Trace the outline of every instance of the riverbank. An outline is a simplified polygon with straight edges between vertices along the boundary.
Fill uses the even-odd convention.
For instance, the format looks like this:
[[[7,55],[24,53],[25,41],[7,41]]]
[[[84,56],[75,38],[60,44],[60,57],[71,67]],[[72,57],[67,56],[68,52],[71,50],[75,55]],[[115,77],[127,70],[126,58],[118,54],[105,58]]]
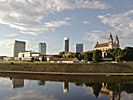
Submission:
[[[14,71],[27,72],[49,72],[53,73],[51,72],[62,73],[133,73],[133,63],[119,63],[115,64],[111,63],[107,63],[99,64],[101,63],[95,64],[71,64],[49,63],[28,63],[24,62],[26,63],[14,63],[13,65],[9,63],[0,63],[0,72]]]

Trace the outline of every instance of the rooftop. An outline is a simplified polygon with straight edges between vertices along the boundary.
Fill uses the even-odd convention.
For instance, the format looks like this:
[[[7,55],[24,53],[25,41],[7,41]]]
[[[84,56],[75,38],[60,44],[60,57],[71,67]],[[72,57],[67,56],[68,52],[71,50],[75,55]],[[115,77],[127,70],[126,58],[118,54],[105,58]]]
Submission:
[[[104,43],[100,44],[96,44],[94,48],[103,47],[108,47],[108,43]]]

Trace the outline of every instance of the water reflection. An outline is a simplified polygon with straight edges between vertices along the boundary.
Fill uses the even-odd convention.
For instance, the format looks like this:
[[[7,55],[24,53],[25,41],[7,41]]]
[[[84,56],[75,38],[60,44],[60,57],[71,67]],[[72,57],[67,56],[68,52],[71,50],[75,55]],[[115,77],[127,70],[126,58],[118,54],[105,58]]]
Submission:
[[[19,88],[24,87],[24,79],[20,79],[12,78],[12,88]]]
[[[4,75],[0,75],[0,100],[11,100],[6,98],[9,94],[11,99],[12,100],[57,100],[88,100],[86,99],[91,100],[133,100],[133,77],[108,77],[82,76],[80,77],[79,75],[78,77],[74,76],[51,76],[47,75],[43,76],[39,75],[38,76],[22,75],[9,75],[2,74]],[[13,91],[9,91],[8,85],[9,86],[10,84],[7,85],[3,84],[2,77],[9,77],[12,82],[12,85]],[[4,91],[5,91],[4,95],[2,95]],[[25,83],[26,81],[26,85]]]

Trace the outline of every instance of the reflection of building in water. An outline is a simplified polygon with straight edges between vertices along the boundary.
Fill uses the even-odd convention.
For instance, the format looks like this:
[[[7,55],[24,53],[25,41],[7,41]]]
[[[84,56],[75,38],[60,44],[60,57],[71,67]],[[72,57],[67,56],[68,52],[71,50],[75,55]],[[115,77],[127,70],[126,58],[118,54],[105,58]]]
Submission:
[[[67,82],[63,82],[63,92],[65,93],[69,92],[69,83]]]
[[[18,79],[12,78],[12,88],[17,88],[24,87],[24,79]]]
[[[38,83],[38,85],[45,85],[45,81],[39,80]]]
[[[115,95],[114,92],[108,89],[107,88],[108,84],[107,86],[107,83],[102,83],[102,87],[100,93],[107,95],[109,95],[110,99],[111,100],[115,100],[114,98],[116,95],[116,100],[121,100],[120,99],[120,94]]]

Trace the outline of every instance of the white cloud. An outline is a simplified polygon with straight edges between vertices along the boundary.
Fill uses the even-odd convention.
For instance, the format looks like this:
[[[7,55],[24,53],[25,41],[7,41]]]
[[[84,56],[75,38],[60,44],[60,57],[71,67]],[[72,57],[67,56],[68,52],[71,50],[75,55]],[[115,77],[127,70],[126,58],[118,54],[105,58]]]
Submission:
[[[88,40],[87,41],[96,43],[98,41],[102,43],[103,42],[108,42],[108,38],[109,34],[105,34],[105,32],[98,30],[94,30],[91,32],[84,33],[86,34],[84,40]]]
[[[5,35],[3,36],[12,37],[17,36],[17,33],[14,33]]]
[[[89,24],[91,23],[87,21],[83,21],[83,24]]]
[[[17,92],[17,94],[11,97],[6,98],[6,100],[57,100],[59,99],[55,99],[52,95],[49,96],[45,95],[42,93],[38,91],[32,90],[28,90],[30,91],[21,91]]]
[[[61,21],[43,22],[42,21],[43,18],[45,21],[45,18],[48,14],[62,11],[66,9],[71,10],[71,9],[82,8],[99,9],[104,9],[108,8],[108,5],[99,1],[78,0],[41,0],[40,0],[1,0],[0,3],[0,24],[4,24],[8,25],[12,28],[15,28],[20,30],[24,32],[22,33],[36,35],[42,32],[42,31],[46,31],[50,29],[50,30],[54,30],[58,27],[60,27],[63,25],[69,25],[68,21],[67,23],[66,21],[70,19],[69,18],[65,18],[65,19]],[[33,32],[34,30],[34,34]]]
[[[5,46],[7,48],[11,48],[13,45],[13,40],[9,40],[11,39],[8,40],[0,41],[0,46]]]
[[[38,34],[35,32],[30,32],[20,31],[20,33],[25,34],[36,35]]]
[[[105,24],[107,24],[111,27],[115,29],[113,30],[117,33],[114,34],[118,34],[121,40],[120,42],[124,45],[126,46],[129,45],[133,45],[132,38],[133,40],[133,19],[132,14],[133,16],[133,10],[129,10],[131,11],[128,11],[124,13],[117,14],[113,14],[99,15],[98,18],[99,18],[103,21],[100,21]]]
[[[14,44],[14,40],[12,39],[7,39],[9,40],[0,41],[0,46],[4,46],[4,47],[12,49],[10,48],[12,48]],[[15,39],[21,41],[25,41],[26,43],[26,50],[30,50],[38,48],[36,47],[38,46],[34,46],[30,41],[21,39]]]

